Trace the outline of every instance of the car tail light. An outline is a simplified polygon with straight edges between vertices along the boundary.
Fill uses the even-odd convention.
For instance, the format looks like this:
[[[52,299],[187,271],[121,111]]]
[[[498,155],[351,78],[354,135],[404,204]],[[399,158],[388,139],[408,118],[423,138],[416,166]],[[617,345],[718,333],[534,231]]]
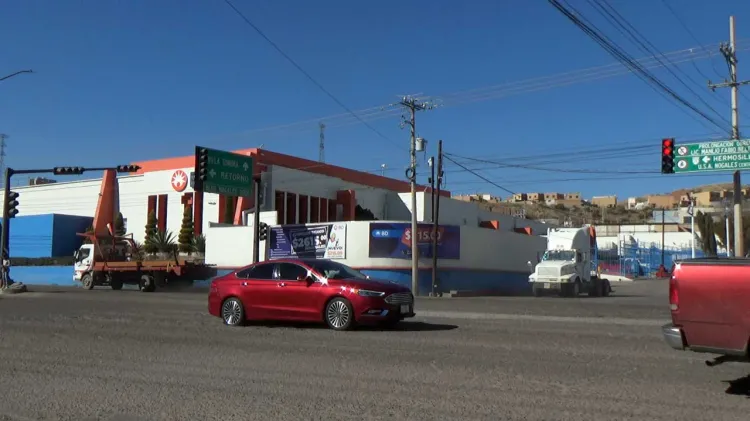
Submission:
[[[679,290],[677,281],[673,275],[669,281],[669,294],[670,310],[675,311],[679,310]]]

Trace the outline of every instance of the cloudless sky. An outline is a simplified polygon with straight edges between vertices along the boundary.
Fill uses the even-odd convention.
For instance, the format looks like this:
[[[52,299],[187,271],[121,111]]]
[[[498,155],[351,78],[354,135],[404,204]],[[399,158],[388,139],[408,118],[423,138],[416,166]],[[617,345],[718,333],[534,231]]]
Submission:
[[[394,103],[405,93],[444,98],[441,107],[418,114],[418,134],[428,140],[427,156],[435,154],[438,139],[443,139],[446,153],[552,169],[547,171],[518,168],[485,169],[476,172],[511,191],[581,191],[585,196],[615,194],[622,197],[662,192],[697,184],[731,181],[731,174],[695,177],[622,173],[660,170],[659,138],[674,137],[679,141],[727,137],[727,133],[663,97],[632,73],[597,79],[600,69],[567,85],[536,89],[529,79],[611,64],[617,61],[544,0],[451,1],[431,0],[362,2],[338,0],[303,1],[233,0],[234,4],[274,42],[347,107],[355,112]],[[326,162],[377,173],[385,163],[387,175],[401,179],[408,160],[408,130],[399,128],[399,114],[373,110],[360,114],[379,134],[349,115],[266,42],[222,0],[5,0],[0,5],[0,77],[26,68],[36,71],[0,82],[0,132],[9,135],[6,164],[15,168],[79,165],[100,166],[191,154],[196,144],[222,149],[263,148],[318,160],[318,118],[326,122]],[[699,43],[686,31],[660,0],[608,0],[609,4],[663,53],[703,46],[717,52],[719,42],[728,40],[728,16],[736,15],[740,78],[750,79],[750,2],[743,0],[666,0]],[[729,128],[729,89],[707,90],[706,77],[719,82],[727,67],[718,53],[712,57],[683,62],[675,72],[706,104],[662,67],[650,70],[689,102]],[[456,192],[508,193],[447,161],[447,189]],[[602,18],[587,0],[567,1],[635,58],[647,56]],[[595,148],[641,146],[653,143],[652,152],[601,154]],[[746,131],[750,134],[750,85],[740,103]],[[485,88],[519,81],[515,92]],[[472,169],[493,166],[463,159],[458,162]],[[609,174],[570,174],[571,169],[613,172]],[[306,121],[283,129],[258,130]],[[420,154],[422,175],[429,168]],[[476,88],[477,92],[445,96]]]

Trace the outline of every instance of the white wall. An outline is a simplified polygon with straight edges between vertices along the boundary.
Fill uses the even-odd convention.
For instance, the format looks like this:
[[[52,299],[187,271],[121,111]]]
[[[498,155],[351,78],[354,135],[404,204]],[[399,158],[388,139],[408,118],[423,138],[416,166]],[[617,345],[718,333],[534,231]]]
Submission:
[[[357,204],[373,212],[376,218],[381,219],[386,218],[386,198],[390,191],[383,189],[352,183],[338,178],[277,166],[270,166],[269,170],[263,181],[268,182],[271,187],[268,192],[273,196],[265,203],[270,204],[275,198],[275,190],[297,194],[297,206],[299,206],[299,195],[304,195],[332,199],[336,199],[337,190],[354,190]]]
[[[650,232],[638,232],[634,233],[621,234],[613,236],[601,236],[597,235],[597,245],[599,249],[610,249],[618,247],[624,243],[633,242],[631,238],[638,242],[642,247],[647,247],[653,244],[661,245],[662,241],[662,234]],[[687,248],[691,247],[691,233],[687,232],[664,232],[664,241],[665,247],[674,247]]]
[[[527,261],[536,261],[537,257],[546,249],[546,238],[477,227],[461,226],[460,260],[441,259],[439,265],[443,268],[458,268],[480,270],[496,270],[528,272]],[[239,267],[249,264],[252,260],[252,230],[247,227],[211,227],[206,231],[207,243],[206,262],[221,267]],[[365,268],[411,268],[411,260],[405,259],[369,258],[369,222],[363,221],[347,222],[346,237],[346,258],[340,261],[352,267]],[[420,267],[431,268],[431,259],[420,259]]]
[[[532,235],[545,235],[550,225],[537,221],[500,214],[481,209],[477,203],[458,200],[447,197],[440,197],[439,220],[441,224],[456,225],[478,226],[481,221],[499,221],[499,230],[504,231],[512,231],[516,228],[532,227]],[[431,193],[417,192],[417,221],[430,221],[432,212]],[[411,202],[410,193],[398,193],[402,206],[406,213],[404,220],[410,219]]]

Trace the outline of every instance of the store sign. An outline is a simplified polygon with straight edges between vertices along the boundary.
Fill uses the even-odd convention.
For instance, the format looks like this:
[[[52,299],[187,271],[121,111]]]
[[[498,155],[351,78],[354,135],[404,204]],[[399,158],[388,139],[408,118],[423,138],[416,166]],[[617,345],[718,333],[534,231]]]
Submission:
[[[342,259],[346,258],[346,223],[331,223],[327,224],[274,226],[270,228],[268,253],[269,259],[294,258],[311,258]]]
[[[411,259],[412,238],[416,237],[420,257],[431,258],[432,254],[433,224],[418,224],[417,236],[411,236],[411,223],[370,223],[369,250],[369,258],[388,258]],[[437,257],[441,259],[460,259],[460,226],[439,225],[437,232]]]
[[[183,192],[189,184],[189,177],[184,171],[180,170],[176,170],[173,174],[171,178],[171,185],[173,189],[177,192]]]

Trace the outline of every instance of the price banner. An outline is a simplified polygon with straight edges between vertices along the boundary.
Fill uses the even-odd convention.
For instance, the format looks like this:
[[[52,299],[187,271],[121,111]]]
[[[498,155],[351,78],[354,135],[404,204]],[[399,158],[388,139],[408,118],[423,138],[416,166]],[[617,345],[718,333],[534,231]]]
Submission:
[[[370,223],[369,258],[389,258],[410,259],[412,240],[416,237],[420,257],[431,258],[433,254],[433,226],[429,224],[418,224],[417,235],[412,237],[411,223]],[[460,226],[439,225],[437,232],[437,257],[441,259],[460,259]]]
[[[346,255],[346,223],[330,223],[328,224],[292,225],[271,227],[269,238],[269,249],[268,253],[269,259],[294,258],[311,258],[344,259]]]

